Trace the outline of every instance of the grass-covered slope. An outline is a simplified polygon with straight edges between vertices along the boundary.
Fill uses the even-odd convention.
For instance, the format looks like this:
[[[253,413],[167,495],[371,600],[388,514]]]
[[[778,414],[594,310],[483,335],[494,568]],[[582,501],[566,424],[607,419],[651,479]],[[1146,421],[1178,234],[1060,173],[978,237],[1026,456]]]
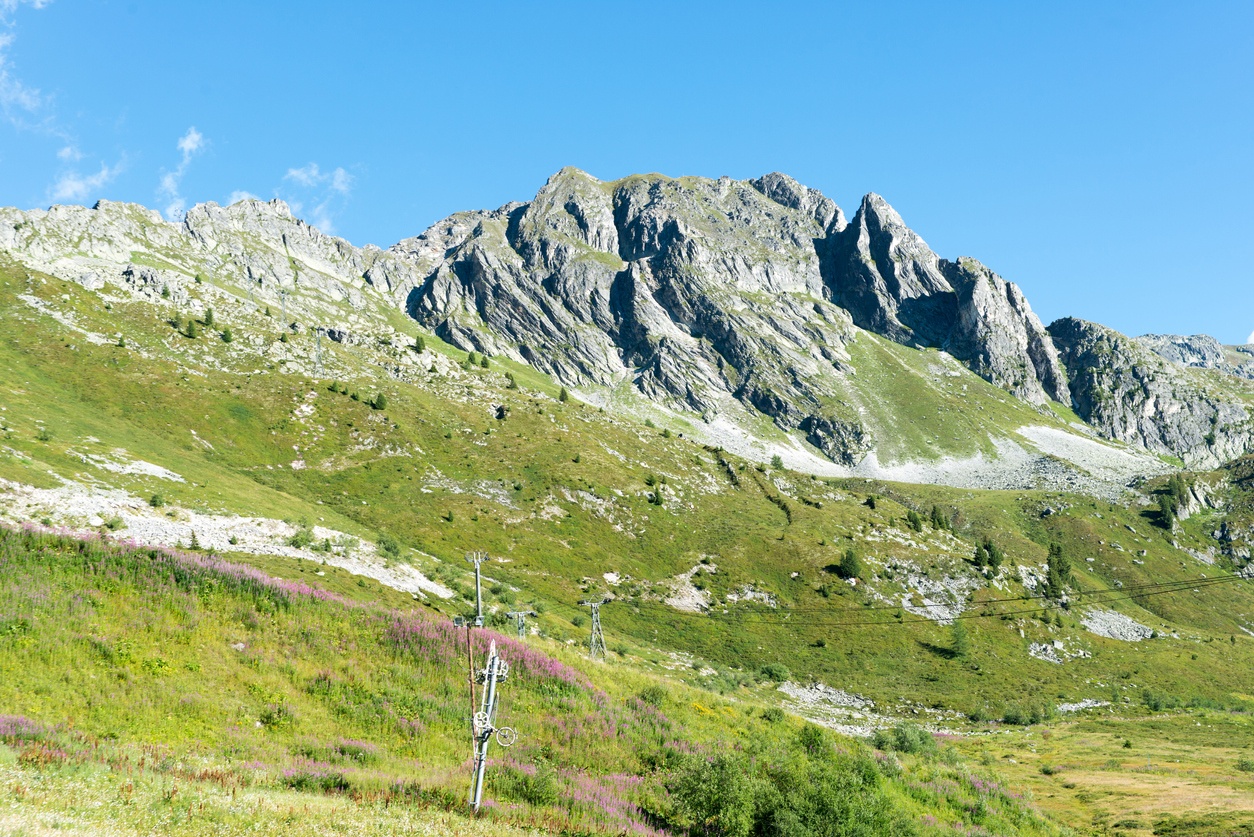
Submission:
[[[1061,492],[970,490],[815,477],[692,442],[682,421],[637,422],[581,403],[525,367],[490,358],[487,368],[405,323],[338,342],[284,326],[211,277],[189,286],[192,301],[156,303],[80,287],[9,265],[0,279],[0,512],[12,522],[32,520],[149,544],[192,544],[379,608],[423,608],[443,621],[470,608],[474,595],[462,554],[485,549],[489,619],[503,629],[507,609],[535,605],[543,647],[592,683],[575,704],[601,689],[620,705],[662,676],[682,699],[667,714],[682,729],[673,737],[718,749],[745,728],[786,752],[797,729],[741,720],[744,704],[777,705],[862,734],[907,717],[962,734],[1006,730],[999,721],[1047,720],[1058,704],[1103,703],[1080,717],[1114,737],[1121,724],[1145,723],[1135,738],[1155,755],[1187,727],[1247,730],[1254,602],[1248,583],[1226,578],[1245,566],[1253,530],[1247,464],[1187,478],[1197,494],[1168,529],[1156,504],[1165,478],[1117,503]],[[202,596],[161,587],[95,598],[55,561],[22,577],[53,600],[74,589],[97,620],[113,606],[130,608],[118,624],[161,624],[171,638],[185,608],[215,637],[202,648],[152,640],[121,667],[132,679],[121,680],[84,636],[122,638],[119,628],[84,628],[67,638],[73,620],[46,613],[6,639],[5,664],[15,671],[42,634],[45,664],[26,673],[68,688],[15,687],[0,707],[46,725],[73,724],[89,733],[234,759],[220,731],[259,722],[263,696],[246,688],[290,687],[289,705],[323,747],[335,736],[372,742],[388,754],[354,780],[404,768],[432,788],[463,770],[457,721],[435,712],[436,743],[399,745],[335,714],[305,687],[323,666],[344,682],[360,654],[369,700],[387,703],[431,672],[395,680],[379,610],[350,607],[302,646],[298,618],[282,608],[245,622],[246,601],[218,614]],[[980,434],[1025,420],[1013,398],[930,354],[867,337],[856,341],[854,383],[868,415],[903,436],[904,450],[935,445],[932,455],[986,453]],[[1112,757],[1064,723],[1065,713],[1048,721],[1094,784],[1063,788],[1023,754],[993,762],[1068,824],[1115,823],[1158,776],[1101,769]],[[615,600],[602,611],[613,664],[587,668],[559,648],[586,641],[588,624],[576,602],[609,593]],[[593,747],[606,772],[653,770],[634,742],[612,750],[569,740],[557,748],[564,770],[580,764],[579,747]],[[299,673],[235,679],[245,656],[213,644],[229,635]],[[248,752],[277,771],[304,732],[268,729]],[[1234,754],[1213,741],[1197,747],[1222,767],[1198,775],[1244,798]],[[197,710],[203,720],[184,725],[170,694],[196,691],[205,671],[228,678]],[[1059,545],[1074,569],[1064,598],[1041,594],[1050,544]],[[975,567],[972,553],[988,538],[1006,557],[997,571]],[[261,809],[280,811],[277,773],[263,773]],[[904,790],[911,823],[942,804]],[[83,677],[110,685],[113,703],[93,703]],[[813,681],[843,691],[836,704],[803,687]],[[1147,639],[1103,635],[1130,620]],[[160,784],[137,783],[135,793],[161,799]],[[1169,776],[1189,788],[1199,781],[1185,767]],[[160,673],[143,669],[150,655],[168,662]],[[1118,777],[1123,797],[1097,789]],[[305,606],[328,619],[331,603]],[[1149,828],[1157,815],[1127,815]],[[856,572],[840,567],[852,551]]]
[[[491,640],[511,666],[499,722],[519,729],[520,741],[509,751],[497,749],[489,772],[492,830],[442,812],[460,809],[468,774],[468,709],[464,632],[424,613],[395,611],[349,600],[202,555],[129,548],[38,533],[0,530],[0,701],[0,763],[11,799],[6,817],[45,817],[51,802],[72,831],[108,826],[120,832],[241,833],[260,827],[299,833],[347,832],[363,817],[375,831],[443,822],[455,833],[510,833],[511,823],[567,833],[681,833],[689,827],[721,834],[939,834],[970,825],[990,833],[1053,834],[1059,831],[953,751],[939,761],[930,744],[917,756],[873,758],[868,749],[744,700],[727,700],[613,665],[589,665],[552,642],[525,643],[485,631],[474,632],[473,651],[480,665]],[[335,794],[342,803],[332,811],[306,794]],[[69,783],[90,797],[67,800]]]

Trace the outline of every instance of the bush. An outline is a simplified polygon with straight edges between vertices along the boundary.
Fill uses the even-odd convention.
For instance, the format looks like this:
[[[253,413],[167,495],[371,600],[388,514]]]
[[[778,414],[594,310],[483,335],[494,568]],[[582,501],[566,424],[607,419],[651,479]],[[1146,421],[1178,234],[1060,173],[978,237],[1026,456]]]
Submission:
[[[670,790],[678,812],[684,821],[694,827],[694,833],[730,837],[748,837],[753,825],[755,790],[749,765],[741,755],[723,752],[710,759],[692,758],[673,781]]]
[[[400,545],[396,539],[387,534],[382,534],[378,541],[378,546],[381,551],[387,555],[394,557],[400,556]]]
[[[844,554],[836,569],[837,575],[845,579],[860,578],[863,571],[863,566],[855,551],[850,547]]]
[[[1236,769],[1243,772],[1254,772],[1254,760],[1246,756],[1238,757],[1236,764]]]
[[[759,676],[761,679],[773,682],[782,682],[787,680],[791,677],[791,672],[787,667],[780,663],[771,663],[761,667],[759,671]]]
[[[667,697],[667,692],[665,688],[659,685],[652,685],[642,690],[637,697],[644,703],[655,708],[659,708]]]
[[[889,730],[877,730],[872,739],[873,747],[888,752],[898,752],[926,756],[934,756],[938,750],[935,740],[931,734],[916,724],[904,722]]]
[[[923,519],[915,510],[908,510],[907,515],[907,524],[909,528],[917,533],[922,531],[923,527]]]
[[[767,723],[775,724],[783,721],[786,716],[784,711],[778,707],[769,707],[762,710],[761,717]]]
[[[152,495],[149,501],[149,505],[154,508],[160,508],[164,506],[166,502],[164,497],[160,492]]]
[[[203,323],[206,328],[212,328],[214,324],[214,316],[212,308],[207,308],[203,319]]]
[[[387,399],[384,393],[379,392],[370,403],[371,407],[376,410],[384,410],[387,406]]]
[[[771,467],[777,470],[784,468],[782,457],[778,454],[772,455],[771,463]]]

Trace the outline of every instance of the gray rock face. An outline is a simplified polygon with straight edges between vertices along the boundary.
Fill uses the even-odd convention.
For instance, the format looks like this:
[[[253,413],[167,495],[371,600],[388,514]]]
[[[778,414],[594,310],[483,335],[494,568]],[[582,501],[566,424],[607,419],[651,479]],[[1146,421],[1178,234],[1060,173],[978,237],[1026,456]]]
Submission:
[[[868,196],[851,225],[833,201],[777,172],[746,182],[641,175],[606,184],[572,168],[553,176],[530,204],[454,216],[391,250],[413,261],[426,278],[407,292],[406,306],[411,315],[457,346],[521,359],[571,385],[615,385],[625,380],[650,397],[688,410],[712,411],[728,396],[771,416],[781,427],[804,429],[813,444],[838,462],[859,461],[871,443],[857,418],[818,407],[839,394],[852,321],[903,343],[945,348],[985,378],[1038,405],[1050,399],[1070,400],[1052,341],[1018,290],[971,259],[952,263],[940,260],[881,197]]]
[[[956,262],[939,259],[880,196],[868,194],[851,224],[833,236],[827,248],[826,271],[836,302],[849,310],[856,324],[907,345],[942,347],[967,364],[975,373],[1038,406],[1051,399],[1065,403],[1069,401],[1068,387],[1052,341],[1017,286],[1007,282],[973,259],[961,258]]]
[[[1141,344],[1103,326],[1068,317],[1051,324],[1049,329],[1069,373],[1073,406],[1078,414],[1108,438],[1139,445],[1157,452],[1178,456],[1190,467],[1214,467],[1254,448],[1254,422],[1247,401],[1208,372],[1184,368],[1169,362]]]
[[[1192,464],[1217,463],[1250,448],[1249,410],[1240,389],[1229,391],[1205,376],[1221,370],[1240,375],[1245,355],[1204,338],[1143,338],[1141,344],[1078,320],[1043,328],[1018,289],[973,259],[941,260],[878,195],[867,195],[851,223],[831,199],[777,172],[749,181],[640,175],[609,183],[566,168],[551,178],[533,200],[492,210],[457,213],[387,250],[354,246],[295,219],[282,201],[198,205],[177,225],[140,206],[114,203],[26,212],[0,208],[0,249],[38,270],[99,290],[110,284],[158,304],[185,305],[195,276],[218,281],[224,291],[280,311],[336,341],[350,343],[387,338],[386,311],[397,306],[456,346],[525,361],[570,386],[631,387],[657,402],[711,416],[738,404],[795,430],[835,462],[855,466],[876,446],[866,401],[850,397],[855,374],[847,348],[863,327],[903,344],[942,348],[983,378],[1040,407],[1050,399],[1071,403],[1106,436],[1180,456]],[[1187,370],[1154,354],[1150,348],[1208,368]]]
[[[1150,334],[1135,338],[1136,342],[1167,359],[1185,366],[1214,369],[1245,379],[1254,380],[1254,354],[1246,347],[1226,347],[1214,338],[1207,335],[1194,335],[1190,336]]]
[[[848,359],[843,346],[853,330],[846,314],[827,300],[814,242],[843,222],[838,207],[823,195],[776,174],[751,183],[638,176],[608,185],[572,168],[552,177],[533,201],[458,223],[459,215],[392,249],[410,258],[444,253],[427,278],[408,293],[407,310],[443,338],[463,348],[516,357],[570,384],[614,385],[626,380],[650,398],[700,412],[717,411],[727,397],[757,408],[790,429],[812,418],[812,436],[844,456],[844,445],[827,435],[836,428],[817,403],[839,387],[832,367]]]

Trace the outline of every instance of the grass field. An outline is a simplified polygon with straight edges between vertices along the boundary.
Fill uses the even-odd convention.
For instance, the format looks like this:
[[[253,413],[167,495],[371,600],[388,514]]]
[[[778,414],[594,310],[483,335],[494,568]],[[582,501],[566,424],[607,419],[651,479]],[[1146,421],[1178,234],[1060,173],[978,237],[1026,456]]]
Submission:
[[[429,334],[423,353],[390,341],[322,342],[319,375],[308,327],[292,332],[210,279],[191,288],[205,299],[176,305],[110,298],[9,265],[0,272],[0,478],[25,487],[115,494],[128,517],[95,522],[66,503],[32,516],[79,533],[120,540],[142,536],[146,524],[246,518],[282,523],[272,552],[218,549],[232,560],[334,597],[277,594],[149,576],[143,548],[123,553],[40,535],[7,534],[0,617],[0,713],[28,719],[40,737],[6,743],[6,815],[32,833],[96,826],[144,834],[185,808],[165,798],[175,777],[221,822],[220,830],[345,829],[366,809],[379,827],[509,833],[530,823],[611,834],[628,820],[603,819],[601,799],[643,828],[685,829],[694,813],[667,807],[684,759],[725,749],[817,777],[827,768],[799,755],[800,719],[763,720],[783,699],[776,680],[827,684],[875,703],[873,725],[915,720],[962,735],[933,755],[879,755],[871,797],[924,833],[983,828],[970,833],[1239,833],[1251,800],[1250,774],[1236,768],[1249,732],[1254,594],[1221,556],[1217,530],[1244,531],[1254,518],[1248,461],[1188,479],[1214,484],[1214,503],[1167,531],[1155,507],[1047,491],[990,492],[813,477],[737,457],[571,399],[533,370],[493,358],[486,370]],[[536,605],[535,634],[511,649],[565,674],[510,683],[514,718],[544,718],[495,778],[506,806],[493,822],[456,820],[465,778],[464,692],[446,625],[473,605],[465,552],[486,550],[489,623],[504,631],[509,608]],[[900,455],[973,454],[990,432],[1033,419],[1029,410],[983,382],[929,376],[934,354],[874,341],[856,343],[857,396],[901,443]],[[323,561],[348,557],[418,569],[455,591],[451,600],[401,593]],[[611,660],[594,666],[583,659],[587,614],[576,603],[603,594],[615,599],[602,610]],[[1084,624],[1092,609],[1117,611],[1157,635],[1135,643],[1097,635]],[[1059,545],[1074,566],[1066,607],[1038,592],[1051,543]],[[119,798],[116,759],[138,762],[150,747],[172,766],[134,778],[134,803]],[[292,549],[288,541],[318,526],[359,545]],[[1007,557],[996,574],[973,566],[973,549],[990,538]],[[415,657],[394,620],[443,636]],[[559,803],[532,804],[532,768],[551,778]],[[187,338],[187,318],[212,303],[216,326]],[[367,765],[336,749],[342,739],[375,747]],[[866,745],[831,737],[832,752],[874,759]],[[1086,699],[1110,704],[1072,717],[1054,707]],[[836,571],[850,549],[862,564],[854,585]],[[77,782],[104,801],[97,807],[72,808]],[[325,775],[284,779],[304,758]],[[1037,712],[1042,722],[1027,728],[999,722]],[[661,706],[638,702],[639,694],[661,684]],[[71,757],[22,756],[46,743]],[[962,611],[961,631],[937,615]],[[969,777],[1010,790],[989,795]],[[962,414],[964,397],[986,409]],[[1140,487],[1152,501],[1162,481]],[[223,770],[227,785],[200,774]],[[420,717],[421,734],[400,724]],[[653,710],[671,725],[655,730]]]

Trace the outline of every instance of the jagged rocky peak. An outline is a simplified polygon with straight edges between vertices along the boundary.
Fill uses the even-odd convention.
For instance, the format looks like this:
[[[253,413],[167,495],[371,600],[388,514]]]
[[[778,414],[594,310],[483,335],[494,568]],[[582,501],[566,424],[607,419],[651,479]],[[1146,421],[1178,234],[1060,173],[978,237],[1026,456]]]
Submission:
[[[1075,318],[1065,318],[1050,324],[1049,331],[1069,372],[1073,407],[1079,415],[1106,437],[1141,446],[1157,452],[1177,456],[1191,467],[1214,467],[1254,448],[1254,416],[1245,404],[1207,378],[1214,372],[1184,368],[1168,361],[1144,345],[1106,327]]]
[[[1018,289],[973,260],[941,260],[881,196],[867,195],[851,223],[831,199],[778,172],[747,181],[639,174],[607,183],[571,167],[552,175],[533,201],[486,212],[456,214],[392,248],[421,277],[402,289],[409,313],[455,346],[516,357],[572,385],[616,385],[625,379],[650,398],[698,412],[717,411],[729,397],[761,411],[786,428],[802,427],[828,455],[842,460],[866,442],[860,426],[817,409],[842,393],[841,371],[853,323],[907,345],[943,347],[990,381],[1039,406],[1051,399],[1070,401],[1065,377],[1050,338]]]
[[[847,224],[844,214],[835,202],[825,196],[818,190],[806,187],[787,175],[777,172],[772,172],[748,183],[767,197],[784,206],[811,215],[819,226],[829,234],[843,230]]]
[[[939,258],[880,195],[868,194],[850,224],[827,243],[825,273],[835,301],[849,311],[856,324],[907,345],[944,348],[982,377],[1039,406],[1051,400],[1069,402],[1066,378],[1048,332],[1030,308],[1021,290],[973,259],[963,257],[953,262]]]
[[[956,312],[952,288],[940,269],[940,260],[920,237],[909,228],[898,213],[880,196],[873,193],[865,196],[851,223],[833,239],[830,249],[829,277],[836,302],[850,311],[856,324],[901,343],[919,345],[939,345],[952,326]]]
[[[495,212],[454,216],[392,249],[428,273],[407,295],[407,310],[456,346],[518,357],[570,384],[615,385],[626,379],[649,398],[699,412],[718,411],[732,398],[761,409],[789,428],[812,416],[818,394],[830,392],[832,363],[843,357],[849,318],[828,302],[814,242],[841,218],[838,208],[819,193],[769,176],[754,182],[640,175],[605,183],[573,168],[554,174],[532,202]]]

